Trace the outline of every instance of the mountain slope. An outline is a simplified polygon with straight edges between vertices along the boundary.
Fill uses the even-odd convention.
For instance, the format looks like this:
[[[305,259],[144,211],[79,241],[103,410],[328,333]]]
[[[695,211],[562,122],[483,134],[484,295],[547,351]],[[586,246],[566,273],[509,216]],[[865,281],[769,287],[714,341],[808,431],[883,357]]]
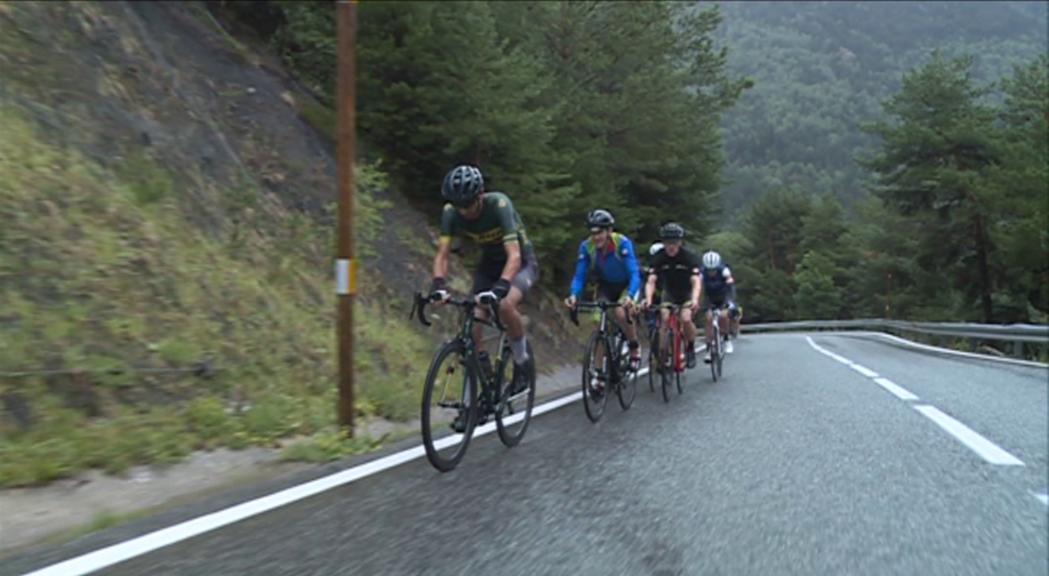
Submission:
[[[976,58],[976,75],[980,81],[993,81],[1012,72],[1012,64],[1026,62],[1049,49],[1047,11],[1045,2],[834,2],[720,2],[726,20],[718,36],[730,47],[729,60],[731,71],[751,77],[756,83],[724,117],[727,165],[722,200],[732,218],[768,189],[792,185],[815,194],[832,193],[847,204],[864,195],[865,175],[852,159],[869,151],[873,140],[860,130],[861,124],[882,118],[881,103],[900,88],[902,73],[928,60],[932,50],[939,49],[949,55],[972,53]]]

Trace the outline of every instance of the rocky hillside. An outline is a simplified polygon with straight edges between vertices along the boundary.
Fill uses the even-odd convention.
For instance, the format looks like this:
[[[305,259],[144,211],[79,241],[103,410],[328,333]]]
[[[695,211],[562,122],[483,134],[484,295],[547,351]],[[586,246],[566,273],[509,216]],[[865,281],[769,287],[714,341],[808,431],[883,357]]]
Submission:
[[[335,115],[315,101],[265,52],[229,36],[200,3],[122,2],[59,4],[0,2],[0,220],[0,486],[39,482],[94,465],[119,470],[133,463],[172,460],[200,447],[270,443],[279,437],[331,429],[334,412],[334,306],[331,258],[334,234],[335,166],[330,134]],[[427,278],[435,218],[412,211],[388,185],[380,166],[360,165],[358,218],[365,281],[359,305],[359,375],[362,416],[403,420],[415,415],[422,375],[440,329],[426,334],[407,322],[409,295]],[[542,350],[556,350],[554,321],[532,322]]]

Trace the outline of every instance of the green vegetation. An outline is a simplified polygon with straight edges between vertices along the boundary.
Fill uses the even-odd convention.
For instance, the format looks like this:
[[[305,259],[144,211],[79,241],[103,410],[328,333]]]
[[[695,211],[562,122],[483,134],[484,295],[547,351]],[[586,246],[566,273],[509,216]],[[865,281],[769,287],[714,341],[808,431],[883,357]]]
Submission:
[[[731,219],[740,221],[744,210],[766,191],[792,186],[816,195],[833,194],[848,208],[866,196],[869,174],[853,160],[876,150],[878,139],[860,129],[863,122],[887,119],[880,103],[900,89],[903,73],[930,60],[930,54],[937,49],[949,57],[973,54],[973,79],[989,84],[1009,75],[1012,67],[1049,51],[1049,10],[1044,2],[746,2],[720,2],[725,20],[716,37],[729,47],[729,72],[750,76],[755,84],[724,117],[726,167],[722,201]]]
[[[476,162],[485,172],[491,188],[510,193],[542,255],[570,254],[584,213],[598,203],[618,212],[622,230],[648,236],[672,213],[698,234],[709,230],[711,212],[716,208],[721,163],[720,116],[749,84],[725,73],[726,54],[712,39],[721,19],[717,9],[695,11],[682,3],[530,2],[373,2],[359,5],[358,72],[358,122],[366,148],[382,158],[396,187],[427,210],[436,205],[435,189],[446,171],[457,162]],[[292,71],[328,103],[333,101],[336,67],[334,3],[262,2],[246,7],[231,3],[223,8],[267,37]],[[566,270],[552,265],[543,282],[561,284]]]
[[[364,453],[372,450],[381,445],[383,439],[374,439],[367,437],[357,437],[349,439],[339,432],[329,431],[317,434],[307,439],[293,444],[284,449],[283,458],[292,461],[301,461],[319,463],[333,461],[351,455]]]
[[[25,406],[21,419],[0,419],[0,486],[40,483],[96,466],[117,473],[137,464],[174,462],[196,449],[274,443],[281,438],[333,429],[334,417],[332,296],[326,247],[331,245],[331,231],[313,219],[293,214],[278,215],[287,225],[278,228],[261,226],[259,211],[245,207],[237,234],[208,235],[185,223],[171,176],[149,156],[136,155],[108,169],[74,151],[49,145],[16,109],[0,106],[0,211],[0,339],[0,395],[7,404]],[[403,420],[413,416],[431,342],[367,297],[360,303],[359,366],[361,415]],[[372,167],[359,169],[361,244],[366,247],[373,243],[385,204],[374,199],[376,187],[385,185],[385,178]],[[162,371],[206,364],[217,369],[210,378]],[[242,197],[259,195],[247,186],[229,193]],[[41,370],[58,371],[50,374],[16,374]]]
[[[876,317],[997,323],[1045,322],[1049,304],[1049,141],[1049,57],[1044,55],[1018,66],[998,84],[981,84],[974,80],[972,57],[949,58],[937,53],[930,62],[905,74],[900,91],[884,102],[887,120],[866,124],[865,129],[876,137],[882,147],[862,163],[875,181],[873,196],[858,202],[851,218],[833,196],[815,198],[796,189],[776,189],[760,197],[744,215],[744,239],[721,235],[707,241],[728,240],[725,250],[735,267],[748,318],[754,321],[826,318]]]

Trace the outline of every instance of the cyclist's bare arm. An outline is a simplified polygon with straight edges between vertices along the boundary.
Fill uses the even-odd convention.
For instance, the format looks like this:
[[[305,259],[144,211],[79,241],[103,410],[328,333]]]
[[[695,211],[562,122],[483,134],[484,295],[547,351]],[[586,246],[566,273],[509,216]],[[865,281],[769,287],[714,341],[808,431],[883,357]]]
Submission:
[[[510,283],[520,270],[521,266],[521,253],[520,244],[515,241],[510,241],[503,244],[507,254],[507,261],[502,273],[501,278]]]
[[[702,289],[702,282],[700,276],[697,274],[693,274],[691,278],[692,290],[692,302],[698,305]]]
[[[657,275],[653,273],[649,273],[647,281],[645,287],[645,302],[650,305],[653,299],[656,287]]]
[[[451,239],[447,237],[440,237],[437,249],[433,264],[433,278],[445,278],[447,274],[450,250]]]

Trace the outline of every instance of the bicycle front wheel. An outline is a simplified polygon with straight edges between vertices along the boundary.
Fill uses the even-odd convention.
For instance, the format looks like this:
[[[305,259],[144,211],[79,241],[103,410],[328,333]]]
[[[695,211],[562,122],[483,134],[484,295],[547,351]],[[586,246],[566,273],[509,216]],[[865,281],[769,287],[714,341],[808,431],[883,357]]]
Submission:
[[[723,378],[724,342],[719,342],[717,349],[717,355],[714,359],[716,362],[716,370],[718,380]]]
[[[457,340],[446,343],[438,352],[433,360],[427,375],[423,393],[421,412],[421,423],[424,447],[430,463],[441,472],[447,472],[455,468],[465,454],[477,421],[477,388],[475,374],[467,364],[465,344]],[[454,431],[456,422],[462,432]]]
[[[528,427],[534,403],[536,388],[536,379],[535,358],[529,341],[526,348],[529,358],[525,366],[519,368],[512,360],[512,354],[508,346],[503,348],[499,364],[499,372],[496,377],[500,387],[500,399],[495,415],[498,434],[502,442],[508,447],[516,446],[522,439]],[[526,383],[525,387],[515,393],[515,384],[522,377]],[[519,369],[524,372],[519,374]]]
[[[620,405],[623,410],[628,410],[636,397],[638,373],[629,369],[629,359],[626,363],[626,368],[620,374],[621,381],[617,384],[617,395]]]
[[[604,368],[610,364],[609,352],[606,342],[596,330],[590,337],[583,359],[582,384],[584,405],[587,417],[594,423],[598,422],[603,415],[607,401],[608,392],[607,387],[608,370]]]
[[[720,376],[719,361],[721,346],[720,333],[716,325],[714,326],[712,334],[711,342],[707,351],[711,359],[710,364],[712,377],[714,382],[717,382]]]

